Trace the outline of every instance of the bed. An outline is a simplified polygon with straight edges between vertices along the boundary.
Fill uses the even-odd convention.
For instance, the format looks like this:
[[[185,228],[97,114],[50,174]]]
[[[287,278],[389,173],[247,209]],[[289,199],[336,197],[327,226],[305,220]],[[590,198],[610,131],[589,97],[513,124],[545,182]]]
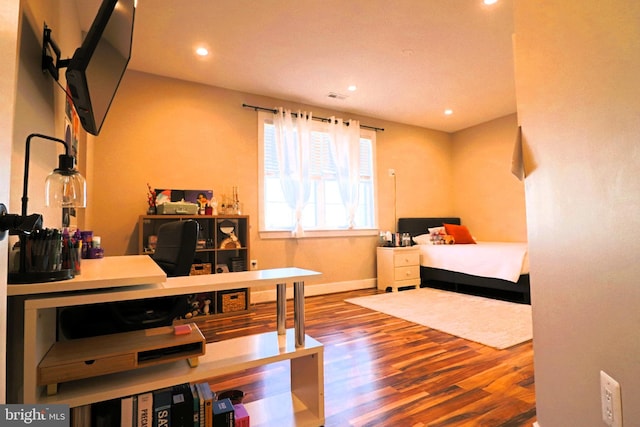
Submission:
[[[425,244],[419,245],[421,254],[420,268],[421,286],[433,287],[523,303],[530,304],[530,286],[528,266],[528,251],[525,243],[478,242],[478,244],[462,245],[439,245]],[[423,217],[421,218],[399,218],[398,223],[398,233],[409,233],[412,239],[429,233],[428,228],[440,227],[444,223],[461,225],[460,217]]]

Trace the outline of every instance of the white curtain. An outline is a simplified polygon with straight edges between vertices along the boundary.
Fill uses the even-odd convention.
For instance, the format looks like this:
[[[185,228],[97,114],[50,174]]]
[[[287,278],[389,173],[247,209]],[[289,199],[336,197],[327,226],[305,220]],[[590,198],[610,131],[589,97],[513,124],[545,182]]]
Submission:
[[[336,166],[337,177],[341,198],[347,214],[347,222],[350,229],[355,228],[355,216],[358,204],[359,198],[360,170],[359,166],[360,156],[360,125],[358,120],[350,120],[345,124],[342,119],[336,119],[332,117],[329,125],[330,149]]]
[[[292,232],[293,237],[300,237],[304,235],[302,223],[302,212],[309,199],[311,186],[310,173],[310,150],[312,114],[298,111],[295,126],[291,111],[280,107],[274,116],[275,136],[275,143],[277,152],[281,187],[288,206],[294,211],[295,220]]]

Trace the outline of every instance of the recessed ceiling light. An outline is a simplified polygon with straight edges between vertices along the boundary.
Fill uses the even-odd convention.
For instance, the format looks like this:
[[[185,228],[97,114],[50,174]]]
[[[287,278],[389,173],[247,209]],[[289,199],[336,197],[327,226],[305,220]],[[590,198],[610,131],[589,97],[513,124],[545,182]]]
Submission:
[[[343,100],[347,99],[349,97],[347,95],[341,94],[334,92],[329,92],[329,94],[327,96],[330,98],[336,99]]]
[[[207,49],[203,47],[200,47],[196,49],[196,54],[199,56],[207,56],[209,53],[208,49]]]
[[[445,109],[444,112],[445,115],[451,115],[453,114],[453,110],[449,109]]]
[[[498,0],[483,0],[483,3],[486,5],[491,5],[497,3]]]
[[[350,85],[348,88],[349,91],[353,91],[352,92],[357,90],[357,86],[355,85]]]

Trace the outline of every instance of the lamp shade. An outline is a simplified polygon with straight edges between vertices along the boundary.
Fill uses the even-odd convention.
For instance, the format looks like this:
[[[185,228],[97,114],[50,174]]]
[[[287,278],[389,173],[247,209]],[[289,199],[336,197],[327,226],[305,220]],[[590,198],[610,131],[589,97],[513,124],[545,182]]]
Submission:
[[[73,157],[66,155],[59,155],[59,167],[47,176],[45,183],[45,202],[46,206],[50,207],[73,208],[86,207],[86,182],[84,178],[78,171],[73,168],[74,164]]]

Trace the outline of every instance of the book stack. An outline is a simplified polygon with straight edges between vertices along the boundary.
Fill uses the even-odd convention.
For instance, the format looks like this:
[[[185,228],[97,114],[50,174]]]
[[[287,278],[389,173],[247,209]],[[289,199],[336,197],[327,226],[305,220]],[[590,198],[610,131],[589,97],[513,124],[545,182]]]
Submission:
[[[71,427],[85,427],[89,426],[104,427],[249,427],[249,415],[242,404],[235,404],[228,398],[218,400],[216,394],[206,381],[194,384],[186,383],[134,395],[72,408],[71,413]]]

